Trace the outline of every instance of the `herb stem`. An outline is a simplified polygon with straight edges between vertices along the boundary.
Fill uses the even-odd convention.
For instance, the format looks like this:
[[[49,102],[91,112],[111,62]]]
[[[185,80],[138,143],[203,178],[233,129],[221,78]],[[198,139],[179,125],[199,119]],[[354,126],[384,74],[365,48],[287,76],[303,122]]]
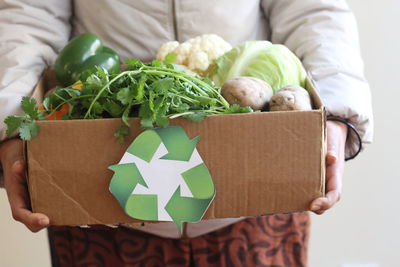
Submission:
[[[167,116],[168,118],[172,119],[177,118],[182,116],[194,114],[200,112],[214,114],[218,114],[221,112],[210,110],[190,110],[190,111],[179,113],[171,114]]]
[[[54,95],[61,99],[62,101],[66,102],[67,100],[56,93],[54,91]]]
[[[203,95],[204,96],[209,96],[206,92],[196,85],[195,83],[188,79],[182,76],[177,75],[173,73],[170,73],[166,71],[152,70],[145,70],[144,72],[152,74],[158,74],[171,76],[184,81],[191,85],[198,93]]]
[[[198,78],[180,71],[179,71],[172,69],[168,69],[168,72],[171,72],[190,79],[193,80],[205,88],[206,88],[209,90],[218,97],[222,105],[226,107],[227,108],[229,108],[230,105],[229,104],[222,96],[219,91],[205,82]],[[145,68],[150,69],[165,71],[165,69],[157,67],[150,67],[148,66]],[[201,88],[198,88],[202,91],[204,91],[200,89]]]
[[[197,103],[200,102],[196,100],[186,96],[173,92],[170,92],[169,95],[175,96],[183,99],[191,103]]]
[[[133,75],[141,72],[142,70],[142,68],[138,69],[140,70],[130,71],[126,71],[122,72],[115,77],[102,87],[93,100],[90,105],[84,117],[85,120],[88,116],[89,116],[94,104],[98,99],[100,96],[109,86],[120,78],[126,75]]]
[[[57,112],[58,109],[63,105],[72,101],[76,99],[87,98],[93,97],[96,95],[84,95],[82,96],[78,96],[68,99],[64,99],[63,102],[62,102],[57,106],[56,107],[56,108],[51,111],[47,116],[51,116],[53,113]]]

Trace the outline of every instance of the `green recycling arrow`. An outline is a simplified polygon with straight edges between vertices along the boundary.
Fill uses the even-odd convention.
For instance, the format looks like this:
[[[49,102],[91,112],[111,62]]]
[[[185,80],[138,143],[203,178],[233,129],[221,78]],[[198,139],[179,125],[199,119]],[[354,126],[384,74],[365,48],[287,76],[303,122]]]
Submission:
[[[136,218],[143,218],[143,220],[157,220],[157,214],[154,214],[157,209],[157,196],[151,195],[132,195],[132,188],[136,187],[137,184],[140,184],[146,187],[147,186],[135,164],[133,163],[127,163],[125,164],[113,165],[108,168],[115,172],[110,184],[110,190],[124,209],[129,216]],[[148,209],[141,209],[142,205],[148,206]]]
[[[181,174],[193,195],[193,198],[181,196],[180,187],[177,188],[172,197],[165,208],[174,220],[181,232],[182,230],[182,222],[195,222],[199,221],[211,202],[210,197],[215,195],[215,191],[211,176],[207,168],[204,163],[203,163]]]
[[[162,157],[164,159],[187,161],[189,160],[196,146],[199,139],[198,136],[190,140],[183,129],[177,126],[173,127],[157,128],[156,130],[162,141],[166,147],[169,153]]]
[[[215,190],[211,175],[198,153],[196,147],[199,137],[190,140],[184,130],[176,125],[171,127],[159,128],[144,131],[134,140],[125,153],[120,163],[109,167],[114,173],[109,187],[110,191],[118,201],[126,213],[133,218],[144,220],[173,220],[181,232],[183,222],[196,222],[201,219],[215,196]],[[166,162],[168,170],[164,173],[155,175],[150,171],[155,169],[160,162],[165,167]],[[175,168],[178,177],[168,177],[170,168]],[[168,152],[161,155],[156,153],[162,144]],[[192,196],[182,195],[182,186],[189,190]],[[161,188],[161,192],[153,192],[151,187]],[[159,204],[166,196],[167,202]],[[168,215],[162,215],[165,211]]]

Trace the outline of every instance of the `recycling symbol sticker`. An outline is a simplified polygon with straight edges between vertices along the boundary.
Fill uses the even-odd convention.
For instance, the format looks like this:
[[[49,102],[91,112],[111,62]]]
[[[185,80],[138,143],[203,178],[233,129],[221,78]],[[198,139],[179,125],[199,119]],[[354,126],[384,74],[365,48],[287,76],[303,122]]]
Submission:
[[[196,148],[199,136],[190,140],[183,128],[175,126],[151,129],[143,132],[132,142],[118,164],[109,166],[110,170],[115,171],[110,184],[109,189],[126,213],[131,217],[142,220],[155,221],[173,221],[182,233],[182,222],[198,222],[203,216],[215,196],[215,188],[210,174]]]

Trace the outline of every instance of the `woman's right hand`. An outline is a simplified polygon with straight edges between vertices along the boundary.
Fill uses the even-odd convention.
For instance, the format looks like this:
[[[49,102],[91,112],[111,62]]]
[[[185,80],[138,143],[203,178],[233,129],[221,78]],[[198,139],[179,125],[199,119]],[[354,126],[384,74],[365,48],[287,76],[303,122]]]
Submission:
[[[25,174],[25,167],[23,155],[23,144],[22,140],[14,138],[0,143],[0,160],[3,168],[4,180],[4,186],[6,190],[12,213],[14,219],[22,223],[33,232],[38,232],[49,225],[49,219],[46,215],[39,213],[32,213],[30,209],[30,203]]]

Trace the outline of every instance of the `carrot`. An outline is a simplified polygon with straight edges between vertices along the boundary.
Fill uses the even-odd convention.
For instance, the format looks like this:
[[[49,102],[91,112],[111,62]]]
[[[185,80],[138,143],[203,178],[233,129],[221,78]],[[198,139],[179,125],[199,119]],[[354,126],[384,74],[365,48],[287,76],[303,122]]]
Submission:
[[[57,111],[54,112],[53,109],[52,105],[50,105],[50,114],[45,113],[46,120],[61,120],[64,115],[68,114],[69,110],[69,106],[66,102],[65,104],[61,106],[61,108]],[[44,106],[42,105],[40,105],[39,108],[39,110],[45,110]]]

